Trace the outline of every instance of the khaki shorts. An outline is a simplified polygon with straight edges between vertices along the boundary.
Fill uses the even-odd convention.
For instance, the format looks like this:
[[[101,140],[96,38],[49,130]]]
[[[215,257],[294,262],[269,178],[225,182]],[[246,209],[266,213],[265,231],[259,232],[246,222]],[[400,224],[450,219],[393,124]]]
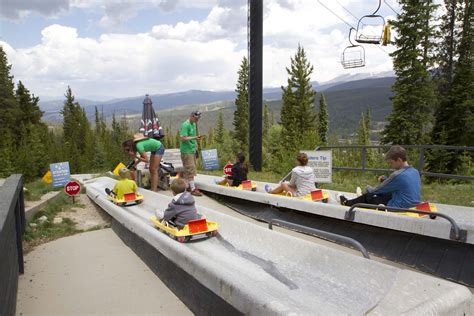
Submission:
[[[189,177],[193,177],[197,175],[196,168],[196,158],[194,154],[181,154],[181,159],[183,164],[184,170],[185,168],[184,177],[189,180]]]

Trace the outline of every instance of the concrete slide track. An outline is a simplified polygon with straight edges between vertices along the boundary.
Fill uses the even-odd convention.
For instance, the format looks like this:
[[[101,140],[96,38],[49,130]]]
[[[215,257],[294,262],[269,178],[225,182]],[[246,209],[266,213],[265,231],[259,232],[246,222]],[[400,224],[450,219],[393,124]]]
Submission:
[[[240,313],[255,315],[278,314],[351,314],[355,315],[370,314],[434,314],[459,315],[472,313],[472,294],[466,287],[415,272],[389,266],[266,229],[200,206],[197,197],[198,210],[210,219],[219,223],[219,237],[183,244],[178,243],[154,228],[149,220],[156,209],[164,209],[170,201],[170,197],[144,190],[139,191],[146,197],[143,204],[126,208],[117,206],[108,201],[104,191],[106,187],[112,188],[116,181],[110,178],[101,177],[86,182],[87,195],[129,231],[138,236],[198,282]],[[194,306],[188,306],[192,311]]]

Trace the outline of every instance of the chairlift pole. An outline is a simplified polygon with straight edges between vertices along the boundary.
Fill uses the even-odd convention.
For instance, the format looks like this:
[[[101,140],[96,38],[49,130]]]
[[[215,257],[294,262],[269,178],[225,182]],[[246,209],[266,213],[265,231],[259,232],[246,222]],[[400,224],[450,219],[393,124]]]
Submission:
[[[263,116],[262,95],[262,80],[263,48],[263,0],[248,0],[249,12],[249,27],[248,31],[249,77],[248,97],[249,111],[249,147],[250,163],[255,171],[262,171],[262,123]]]

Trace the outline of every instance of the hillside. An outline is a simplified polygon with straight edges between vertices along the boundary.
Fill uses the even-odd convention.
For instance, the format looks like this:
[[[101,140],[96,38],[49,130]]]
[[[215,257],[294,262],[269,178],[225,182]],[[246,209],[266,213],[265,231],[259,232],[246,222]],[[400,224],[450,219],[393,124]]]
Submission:
[[[373,122],[383,122],[391,110],[391,87],[394,82],[395,77],[383,77],[385,78],[366,79],[343,82],[333,82],[322,84],[314,83],[313,88],[318,92],[324,91],[327,101],[330,120],[330,131],[342,135],[350,134],[356,130],[361,112],[365,111],[369,105],[372,110]],[[232,128],[235,92],[231,91],[214,92],[210,91],[191,90],[184,92],[151,96],[153,104],[162,125],[176,131],[179,125],[188,115],[190,111],[199,109],[204,113],[200,128],[202,133],[206,132],[209,127],[214,127],[220,110],[223,114],[226,128]],[[102,102],[96,102],[88,100],[79,100],[80,104],[86,109],[89,119],[93,121],[95,105],[109,120],[114,112],[117,116],[128,115],[130,128],[134,129],[138,128],[139,120],[142,110],[143,96]],[[265,88],[264,97],[274,117],[275,122],[279,121],[281,105],[281,88]],[[59,110],[62,106],[62,101],[49,101],[40,103],[41,108],[45,111],[44,120],[51,122],[61,122]]]

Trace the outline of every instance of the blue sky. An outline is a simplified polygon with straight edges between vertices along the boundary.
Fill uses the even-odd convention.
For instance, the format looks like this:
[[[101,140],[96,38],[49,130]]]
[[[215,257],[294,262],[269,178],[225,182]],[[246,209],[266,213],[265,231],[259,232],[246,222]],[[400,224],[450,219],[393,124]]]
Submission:
[[[46,97],[62,96],[69,84],[77,96],[84,98],[98,98],[121,97],[181,91],[192,89],[219,90],[234,90],[240,63],[247,52],[247,0],[135,0],[0,0],[0,44],[6,52],[16,80],[22,80],[35,95]],[[365,45],[367,67],[345,70],[340,66],[340,55],[348,44],[348,27],[344,22],[356,26],[357,20],[353,18],[372,13],[377,5],[377,1],[357,0],[264,0],[264,86],[279,86],[286,83],[286,69],[299,44],[305,48],[309,60],[314,66],[313,80],[324,82],[340,75],[360,73],[377,73],[392,70],[392,62],[388,54],[395,48]],[[396,14],[383,2],[380,12],[387,20]],[[385,1],[397,11],[398,6],[395,0]]]

